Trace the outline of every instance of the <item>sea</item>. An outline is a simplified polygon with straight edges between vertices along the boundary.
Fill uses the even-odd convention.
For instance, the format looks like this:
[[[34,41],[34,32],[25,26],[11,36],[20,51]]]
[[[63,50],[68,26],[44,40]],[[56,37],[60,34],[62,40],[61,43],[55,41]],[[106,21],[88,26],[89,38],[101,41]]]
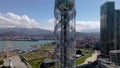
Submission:
[[[24,51],[29,50],[31,50],[33,47],[34,46],[40,47],[42,45],[47,44],[55,41],[51,40],[40,40],[38,41],[0,41],[0,51],[5,50],[7,50],[11,48],[12,49],[19,49]]]

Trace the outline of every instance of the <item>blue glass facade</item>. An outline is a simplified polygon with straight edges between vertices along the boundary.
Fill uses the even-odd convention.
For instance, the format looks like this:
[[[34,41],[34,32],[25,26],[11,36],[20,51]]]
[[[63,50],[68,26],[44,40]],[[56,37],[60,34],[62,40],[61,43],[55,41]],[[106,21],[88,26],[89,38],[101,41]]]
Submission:
[[[115,4],[114,2],[108,2],[104,3],[101,7],[100,19],[101,18],[100,20],[101,24],[100,37],[101,41],[100,39],[101,50],[101,53],[105,55],[109,55],[109,51],[114,49],[114,18]]]
[[[120,49],[120,10],[115,10],[115,19],[114,17],[115,21],[115,27],[114,25],[115,31],[114,33],[115,37],[115,49],[118,50]]]
[[[101,25],[100,39],[101,53],[101,54],[109,56],[107,55],[109,55],[109,51],[112,50],[120,50],[120,10],[116,10],[115,7],[115,2],[108,2],[104,3],[101,7],[100,19]]]

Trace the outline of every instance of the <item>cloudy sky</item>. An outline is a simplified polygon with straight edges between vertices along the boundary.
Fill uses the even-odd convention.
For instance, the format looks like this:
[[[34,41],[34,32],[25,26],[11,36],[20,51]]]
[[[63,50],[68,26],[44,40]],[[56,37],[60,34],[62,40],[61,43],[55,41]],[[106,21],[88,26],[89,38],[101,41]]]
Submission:
[[[0,0],[0,28],[10,28],[8,27],[13,28],[17,27],[28,28],[33,28],[35,27],[44,29],[53,30],[54,28],[54,1],[56,0]],[[99,23],[100,17],[100,7],[104,2],[109,1],[115,1],[116,5],[116,9],[120,8],[120,0],[76,0],[76,11],[77,9],[76,18],[76,30],[80,32],[99,32],[100,28],[100,21]]]

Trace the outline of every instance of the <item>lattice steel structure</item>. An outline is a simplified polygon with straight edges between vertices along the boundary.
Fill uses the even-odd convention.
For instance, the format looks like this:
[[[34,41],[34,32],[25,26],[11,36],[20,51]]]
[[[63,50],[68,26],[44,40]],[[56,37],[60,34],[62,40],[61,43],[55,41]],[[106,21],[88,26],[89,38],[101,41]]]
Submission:
[[[56,38],[56,46],[57,44],[55,51],[55,56],[56,60],[55,64],[55,68],[74,68],[75,66],[75,53],[76,55],[75,46],[74,40],[75,38],[75,18],[76,14],[75,5],[75,0],[55,0],[55,6],[54,10],[55,20],[55,28],[54,30]]]

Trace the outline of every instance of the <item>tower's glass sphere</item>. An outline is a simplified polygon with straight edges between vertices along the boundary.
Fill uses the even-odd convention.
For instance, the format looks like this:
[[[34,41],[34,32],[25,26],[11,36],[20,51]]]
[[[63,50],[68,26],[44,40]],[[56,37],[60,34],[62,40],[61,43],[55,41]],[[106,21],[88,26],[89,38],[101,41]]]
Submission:
[[[72,10],[72,9],[74,6],[74,0],[56,0],[56,4],[57,8],[61,11],[68,11]]]

